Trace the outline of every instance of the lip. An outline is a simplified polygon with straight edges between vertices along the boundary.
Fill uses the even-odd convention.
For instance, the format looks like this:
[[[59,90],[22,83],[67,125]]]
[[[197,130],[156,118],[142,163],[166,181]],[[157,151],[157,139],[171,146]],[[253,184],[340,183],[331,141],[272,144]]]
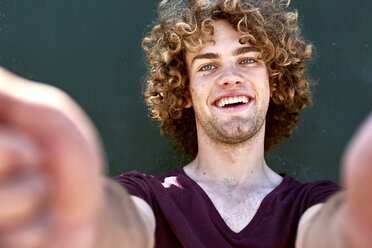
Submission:
[[[219,95],[215,98],[213,100],[211,103],[213,107],[225,113],[232,114],[243,111],[249,108],[254,99],[255,99],[253,95],[245,91],[232,91]],[[218,101],[219,101],[224,98],[235,97],[240,97],[238,96],[243,96],[248,98],[248,102],[244,104],[232,105],[230,106],[220,107],[217,105]]]
[[[236,97],[243,96],[248,98],[248,105],[251,101],[255,100],[254,99],[253,95],[247,92],[237,91],[232,91],[230,92],[229,92],[219,95],[212,100],[211,104],[216,107],[220,108],[222,108],[220,107],[218,107],[216,103],[222,99],[225,98]],[[227,107],[222,107],[223,108],[229,108]],[[246,104],[241,104],[244,105]]]

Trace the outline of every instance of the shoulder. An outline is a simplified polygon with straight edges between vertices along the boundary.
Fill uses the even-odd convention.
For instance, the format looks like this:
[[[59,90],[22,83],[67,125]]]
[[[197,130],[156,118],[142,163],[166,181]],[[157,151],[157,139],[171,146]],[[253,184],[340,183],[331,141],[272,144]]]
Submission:
[[[180,176],[184,175],[182,167],[178,167],[168,172],[156,175],[149,174],[143,173],[136,171],[131,171],[121,174],[112,178],[116,181],[122,183],[128,181],[135,181],[139,182],[142,181],[155,182],[164,181],[166,178],[174,176]]]
[[[325,202],[330,196],[341,189],[341,187],[335,183],[331,181],[327,180],[319,180],[312,182],[303,183],[298,181],[286,174],[283,175],[283,181],[280,188],[279,193],[285,194],[291,198],[300,200],[304,204],[306,208],[310,207],[316,204]]]
[[[133,195],[139,197],[148,201],[154,193],[154,192],[158,192],[172,185],[172,184],[177,185],[178,183],[177,177],[183,177],[183,171],[182,167],[178,167],[180,168],[176,168],[169,172],[157,175],[153,175],[149,174],[141,173],[137,171],[133,171],[127,172],[117,176],[113,177],[113,181],[114,180],[126,188],[132,196]]]

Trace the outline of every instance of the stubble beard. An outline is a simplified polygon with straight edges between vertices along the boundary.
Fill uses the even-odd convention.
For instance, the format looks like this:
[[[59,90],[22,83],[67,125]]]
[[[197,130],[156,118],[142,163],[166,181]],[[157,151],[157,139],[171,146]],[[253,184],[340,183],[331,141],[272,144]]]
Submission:
[[[265,127],[265,120],[267,111],[261,111],[253,116],[244,118],[240,117],[235,117],[229,120],[220,120],[217,118],[209,118],[205,116],[201,115],[196,116],[201,127],[212,142],[221,143],[227,145],[236,145],[247,142],[253,139],[259,133],[261,129]]]

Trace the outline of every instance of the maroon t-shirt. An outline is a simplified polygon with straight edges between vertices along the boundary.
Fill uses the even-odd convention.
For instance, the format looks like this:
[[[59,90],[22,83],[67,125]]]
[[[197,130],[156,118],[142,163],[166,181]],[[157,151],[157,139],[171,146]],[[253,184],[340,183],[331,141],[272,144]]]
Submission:
[[[283,181],[263,199],[256,214],[248,225],[237,234],[228,227],[207,195],[198,184],[185,174],[182,166],[168,173],[156,176],[144,174],[135,171],[123,174],[114,178],[118,182],[124,186],[130,193],[143,199],[150,205],[154,212],[156,220],[155,247],[168,248],[182,247],[191,248],[223,248],[234,247],[267,248],[294,247],[298,223],[305,210],[315,204],[324,202],[330,195],[339,190],[339,186],[332,182],[323,180],[304,184],[297,181],[283,173]]]

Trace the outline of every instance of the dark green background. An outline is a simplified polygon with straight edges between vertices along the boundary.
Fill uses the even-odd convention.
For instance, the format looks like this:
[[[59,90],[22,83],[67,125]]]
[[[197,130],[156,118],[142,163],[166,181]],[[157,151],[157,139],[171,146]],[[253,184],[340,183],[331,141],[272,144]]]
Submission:
[[[183,164],[189,159],[185,156],[175,154],[169,146],[168,141],[161,137],[157,127],[148,120],[145,104],[142,99],[142,83],[144,79],[144,55],[141,49],[141,38],[148,32],[155,15],[157,1],[148,0],[0,0],[0,65],[24,77],[51,84],[61,88],[68,93],[85,109],[99,129],[106,149],[110,176],[134,169],[148,173],[158,173]],[[316,49],[314,58],[309,67],[310,76],[317,84],[315,89],[314,106],[304,111],[301,123],[297,127],[293,135],[266,155],[268,163],[278,172],[285,171],[300,180],[307,181],[324,178],[339,181],[340,157],[348,140],[359,124],[371,110],[372,72],[372,29],[370,25],[372,17],[372,1],[366,0],[298,0],[293,2],[292,7],[299,10],[301,26],[306,37],[313,42]]]

